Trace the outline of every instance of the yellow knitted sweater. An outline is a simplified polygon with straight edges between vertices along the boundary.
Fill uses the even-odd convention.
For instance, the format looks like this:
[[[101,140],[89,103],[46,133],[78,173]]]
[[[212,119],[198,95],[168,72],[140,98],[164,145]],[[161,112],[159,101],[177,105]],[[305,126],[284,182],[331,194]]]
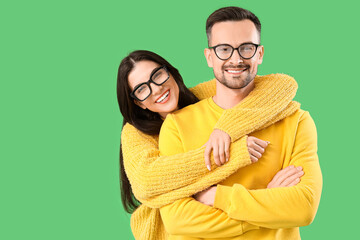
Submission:
[[[225,110],[215,127],[226,132],[230,135],[232,142],[230,149],[230,161],[223,166],[217,167],[212,159],[212,171],[208,171],[204,163],[204,147],[186,153],[164,157],[159,157],[158,142],[158,136],[149,136],[139,131],[129,124],[124,125],[121,137],[125,170],[130,181],[135,196],[142,204],[131,216],[131,228],[136,239],[147,240],[157,240],[168,239],[160,215],[158,208],[182,198],[191,196],[223,180],[241,168],[251,163],[247,147],[247,134],[264,128],[290,115],[300,108],[300,104],[292,101],[296,93],[297,85],[294,79],[287,75],[281,74],[273,74],[264,76],[256,76],[255,81],[255,88],[244,100],[232,109]],[[200,84],[191,90],[200,100],[215,95],[215,80]]]

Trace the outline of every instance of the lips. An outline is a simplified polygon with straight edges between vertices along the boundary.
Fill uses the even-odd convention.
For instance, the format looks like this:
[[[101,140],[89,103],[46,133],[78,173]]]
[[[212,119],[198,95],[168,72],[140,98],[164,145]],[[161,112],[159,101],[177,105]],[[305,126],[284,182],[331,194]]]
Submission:
[[[228,69],[224,71],[228,71],[226,72],[233,74],[239,74],[246,70],[247,69],[238,69],[234,70],[233,70]]]
[[[230,74],[240,74],[247,70],[249,68],[244,67],[246,68],[225,68],[225,71]]]
[[[163,103],[167,102],[167,101],[169,98],[170,94],[170,90],[165,91],[155,102],[158,103]]]
[[[228,67],[224,67],[223,70],[230,74],[240,74],[247,70],[250,67],[248,66],[226,66]]]

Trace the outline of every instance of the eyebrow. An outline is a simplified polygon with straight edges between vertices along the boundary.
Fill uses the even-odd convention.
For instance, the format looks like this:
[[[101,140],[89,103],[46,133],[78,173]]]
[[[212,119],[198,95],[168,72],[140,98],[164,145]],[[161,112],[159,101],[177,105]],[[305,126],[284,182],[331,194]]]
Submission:
[[[142,82],[136,85],[134,88],[135,89],[139,86],[147,82],[151,79],[151,76],[159,69],[163,67],[161,66],[154,68],[150,74],[149,80],[148,80],[144,82]]]

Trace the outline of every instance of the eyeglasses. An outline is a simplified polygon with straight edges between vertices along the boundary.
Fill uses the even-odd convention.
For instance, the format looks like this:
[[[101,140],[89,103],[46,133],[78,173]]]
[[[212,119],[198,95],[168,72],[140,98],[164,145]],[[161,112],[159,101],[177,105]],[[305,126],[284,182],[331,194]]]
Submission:
[[[139,101],[143,101],[145,100],[151,95],[152,91],[150,84],[150,83],[154,83],[155,85],[159,86],[165,83],[169,78],[169,73],[165,65],[160,67],[155,69],[151,75],[149,80],[146,82],[144,82],[134,88],[134,89],[130,94],[130,96]]]
[[[224,60],[228,60],[232,55],[235,49],[238,50],[239,55],[244,59],[250,59],[254,56],[256,52],[258,47],[260,46],[259,44],[249,43],[243,43],[237,48],[233,48],[231,45],[227,44],[221,44],[211,47],[208,48],[210,49],[214,49],[216,55],[219,59]]]

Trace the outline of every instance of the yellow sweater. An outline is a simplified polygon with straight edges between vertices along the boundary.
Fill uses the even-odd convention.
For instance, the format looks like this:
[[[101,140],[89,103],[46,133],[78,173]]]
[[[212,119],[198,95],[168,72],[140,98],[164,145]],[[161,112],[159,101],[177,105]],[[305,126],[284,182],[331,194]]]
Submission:
[[[257,76],[255,80],[256,84],[255,88],[250,95],[255,97],[256,101],[244,99],[241,104],[224,112],[215,127],[227,132],[232,140],[230,161],[219,169],[213,164],[211,173],[206,168],[204,162],[204,148],[200,148],[184,153],[167,157],[159,157],[158,142],[158,136],[150,136],[142,133],[129,124],[124,125],[121,137],[125,169],[136,198],[143,203],[133,214],[131,220],[131,227],[136,239],[166,239],[166,234],[157,208],[161,207],[174,201],[193,194],[206,188],[211,185],[219,182],[232,174],[238,169],[251,163],[247,150],[245,134],[261,127],[265,127],[289,115],[299,108],[299,104],[291,101],[296,93],[297,85],[294,79],[286,75],[280,74],[274,74],[265,76]],[[191,90],[201,99],[215,95],[215,79],[209,82],[200,84]],[[244,119],[252,119],[253,125],[244,124]],[[250,224],[238,225],[238,228],[252,228]],[[256,105],[256,112],[247,109],[253,109]],[[239,137],[243,137],[238,141]]]
[[[315,124],[307,111],[299,110],[293,114],[274,124],[264,129],[253,132],[251,135],[271,142],[262,157],[257,163],[242,168],[224,180],[218,185],[215,199],[214,207],[209,207],[189,197],[178,200],[159,209],[166,230],[170,233],[169,239],[183,240],[206,239],[300,239],[299,226],[309,225],[315,216],[320,199],[322,184],[322,178],[317,153],[317,138]],[[203,145],[209,138],[214,126],[225,111],[215,104],[211,97],[200,102],[180,110],[173,114],[169,114],[163,124],[160,134],[159,148],[161,155],[168,156],[190,151]],[[267,185],[276,173],[289,165],[302,166],[305,174],[297,186],[282,188],[266,189]],[[253,226],[239,230],[239,226],[244,226],[244,222]]]

